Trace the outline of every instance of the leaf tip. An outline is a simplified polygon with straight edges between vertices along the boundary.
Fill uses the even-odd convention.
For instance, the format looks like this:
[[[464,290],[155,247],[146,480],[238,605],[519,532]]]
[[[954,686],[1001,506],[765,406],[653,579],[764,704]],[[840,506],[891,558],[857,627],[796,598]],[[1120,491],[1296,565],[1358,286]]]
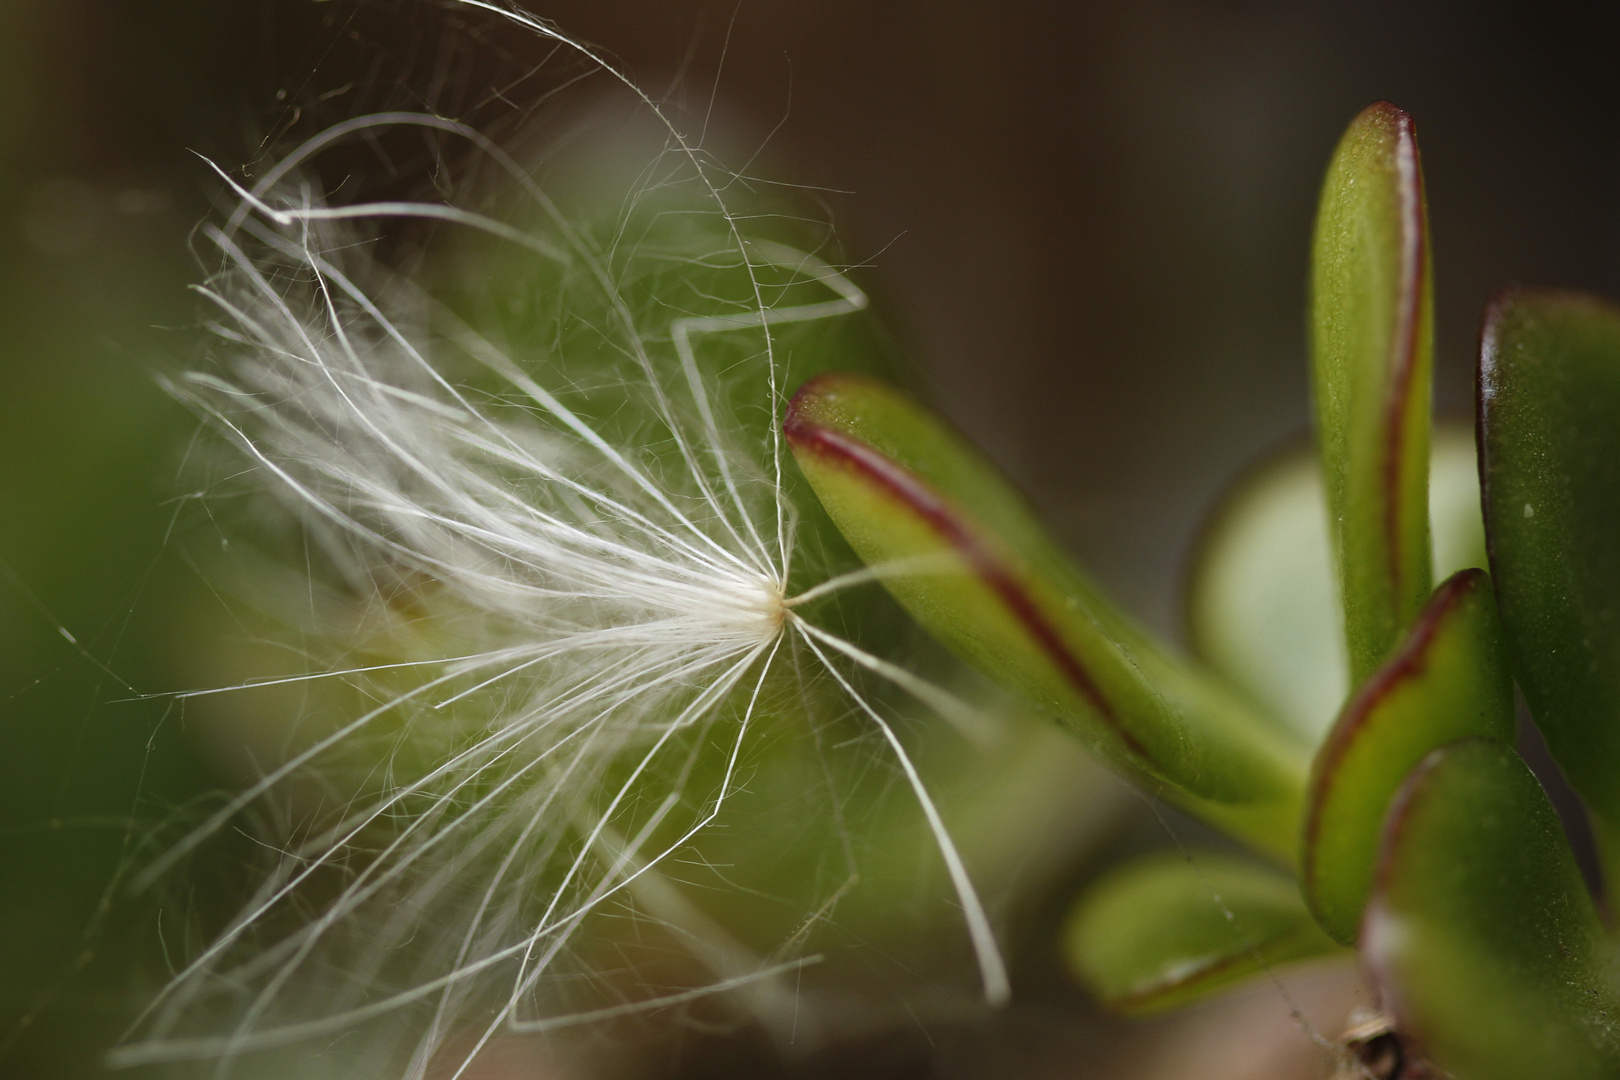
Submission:
[[[801,385],[789,402],[783,414],[782,430],[790,445],[809,447],[815,442],[815,432],[836,414],[842,401],[851,390],[859,389],[871,392],[885,387],[879,380],[858,373],[839,371],[826,371],[818,374]]]
[[[1368,105],[1359,112],[1348,127],[1348,132],[1375,131],[1385,136],[1416,145],[1416,125],[1413,116],[1405,110],[1387,100],[1381,99]]]

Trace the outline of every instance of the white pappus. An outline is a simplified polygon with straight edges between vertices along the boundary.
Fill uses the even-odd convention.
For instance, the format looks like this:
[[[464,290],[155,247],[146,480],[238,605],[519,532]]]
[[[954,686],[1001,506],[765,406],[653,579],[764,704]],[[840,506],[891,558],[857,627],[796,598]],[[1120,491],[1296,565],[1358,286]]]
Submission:
[[[237,196],[232,214],[203,231],[221,269],[200,291],[218,311],[219,364],[175,381],[175,389],[242,453],[252,476],[290,508],[350,590],[395,613],[387,657],[297,677],[361,684],[372,699],[223,806],[145,873],[154,881],[245,809],[334,758],[365,774],[292,834],[244,911],[181,969],[113,1058],[120,1065],[194,1059],[228,1070],[249,1053],[367,1030],[394,1072],[460,1076],[490,1041],[726,992],[768,1022],[793,1010],[782,976],[809,962],[790,940],[768,956],[747,948],[672,886],[658,868],[711,828],[740,784],[738,765],[764,717],[782,723],[817,702],[860,713],[893,752],[948,866],[990,1002],[1006,1000],[1006,973],[980,901],[915,768],[863,678],[879,677],[948,714],[962,709],[941,691],[812,621],[800,604],[874,579],[882,567],[789,587],[804,548],[786,490],[779,415],[792,388],[780,334],[858,312],[867,298],[844,274],[809,252],[751,236],[721,170],[620,73],[537,19],[495,5],[469,1],[577,53],[627,90],[662,133],[663,149],[602,234],[571,220],[530,170],[472,127],[423,112],[357,117],[312,139],[247,186],[221,174]],[[305,167],[329,146],[401,128],[463,143],[501,176],[508,200],[331,203],[309,184]],[[702,984],[626,999],[586,940],[626,902],[654,918],[709,976]],[[454,266],[452,288],[373,254],[378,223],[406,219],[433,230],[434,267]],[[466,283],[470,264],[483,276],[528,266],[524,284],[490,290],[523,310],[486,307]],[[718,240],[707,250],[681,245],[699,232]]]

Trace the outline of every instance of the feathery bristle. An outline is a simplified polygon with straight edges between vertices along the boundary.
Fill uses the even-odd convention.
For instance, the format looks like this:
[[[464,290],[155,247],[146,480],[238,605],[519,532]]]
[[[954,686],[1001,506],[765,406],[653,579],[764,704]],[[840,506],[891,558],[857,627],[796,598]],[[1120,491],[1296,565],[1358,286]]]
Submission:
[[[605,233],[568,217],[526,169],[473,129],[426,113],[364,116],[317,137],[246,188],[225,223],[205,229],[222,267],[201,292],[219,311],[220,365],[177,381],[175,390],[221,431],[319,544],[331,571],[379,615],[387,647],[354,646],[366,661],[308,675],[360,684],[376,705],[337,724],[220,809],[146,872],[150,882],[290,777],[336,767],[361,777],[338,806],[280,840],[282,856],[241,915],[180,972],[115,1062],[205,1059],[227,1068],[246,1053],[366,1030],[372,1057],[405,1076],[458,1075],[501,1033],[543,1030],[723,992],[769,1023],[793,1007],[774,986],[809,957],[759,954],[682,898],[659,868],[713,825],[740,786],[739,766],[757,724],[852,706],[876,725],[922,806],[960,897],[989,1000],[1004,1000],[1007,982],[985,914],[904,746],[855,673],[869,671],[950,712],[950,696],[810,620],[803,600],[872,581],[870,572],[788,588],[807,553],[784,482],[779,420],[789,370],[777,336],[786,328],[840,320],[866,305],[859,288],[816,255],[748,234],[711,177],[717,170],[637,91],[669,143]],[[302,177],[310,158],[339,140],[401,125],[467,141],[519,196],[515,209],[489,214],[447,201],[329,205]],[[588,941],[631,902],[709,973],[709,983],[627,1001]],[[367,227],[399,217],[465,231],[468,245],[439,257],[451,281],[393,270],[369,252]],[[467,0],[577,49],[548,26],[518,12]],[[519,283],[487,284],[520,264]],[[603,929],[610,951],[632,947]]]

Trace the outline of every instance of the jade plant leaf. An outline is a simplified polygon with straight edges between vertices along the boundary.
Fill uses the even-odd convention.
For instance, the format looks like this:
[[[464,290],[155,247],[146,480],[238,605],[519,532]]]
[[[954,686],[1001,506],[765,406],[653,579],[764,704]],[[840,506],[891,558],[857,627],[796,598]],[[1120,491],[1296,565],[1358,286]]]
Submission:
[[[1190,643],[1195,654],[1315,745],[1337,717],[1348,691],[1348,667],[1333,567],[1320,465],[1314,452],[1303,449],[1274,456],[1240,478],[1223,498],[1201,534],[1188,583],[1187,622]],[[1463,568],[1486,566],[1473,430],[1454,425],[1436,428],[1431,449],[1430,514],[1433,537],[1433,575],[1437,581]]]
[[[1346,706],[1318,752],[1308,798],[1301,862],[1301,892],[1326,931],[1343,944],[1353,943],[1371,884],[1382,822],[1394,794],[1411,769],[1437,746],[1471,735],[1511,741],[1515,728],[1512,684],[1490,581],[1482,569],[1461,571],[1442,583],[1392,658],[1361,687]]]
[[[1239,480],[1222,501],[1200,537],[1189,582],[1187,609],[1188,637],[1194,653],[1315,744],[1338,711],[1347,691],[1348,677],[1319,466],[1314,453],[1298,452],[1271,459]]]
[[[1363,926],[1360,945],[1368,974],[1402,1031],[1414,1038],[1438,1064],[1464,1080],[1586,1080],[1620,1075],[1620,1032],[1609,944],[1550,802],[1512,747],[1497,741],[1468,739],[1435,750],[1404,783],[1386,821],[1376,885]]]
[[[1306,743],[1191,664],[1169,652],[1109,604],[1051,541],[1023,499],[991,463],[939,418],[894,390],[867,377],[831,373],[806,383],[789,406],[784,429],[802,472],[851,546],[918,621],[953,651],[1049,715],[1059,718],[1116,762],[1212,822],[1290,861],[1297,853],[1297,829],[1308,759]]]
[[[1620,867],[1620,640],[1620,309],[1592,298],[1561,293],[1511,292],[1498,297],[1486,312],[1478,384],[1482,483],[1492,565],[1514,670],[1536,720],[1569,779],[1599,817],[1598,830],[1611,877]]]
[[[1359,683],[1382,662],[1426,600],[1430,582],[1427,482],[1433,324],[1430,255],[1421,169],[1412,118],[1386,102],[1368,107],[1352,122],[1335,151],[1323,186],[1312,252],[1310,321],[1316,423],[1323,464],[1353,682]]]
[[[1067,920],[1062,943],[1064,957],[1074,975],[1109,1009],[1126,1014],[1150,1014],[1188,1003],[1278,963],[1334,951],[1336,946],[1320,931],[1301,902],[1295,883],[1283,873],[1231,856],[1212,853],[1182,854],[1171,850],[1142,857],[1108,873],[1088,890]]]

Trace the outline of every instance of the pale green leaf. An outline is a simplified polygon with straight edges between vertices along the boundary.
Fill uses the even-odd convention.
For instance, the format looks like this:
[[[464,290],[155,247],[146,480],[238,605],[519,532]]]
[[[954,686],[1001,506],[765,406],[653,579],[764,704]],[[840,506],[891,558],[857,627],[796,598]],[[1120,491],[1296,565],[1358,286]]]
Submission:
[[[1131,1015],[1159,1012],[1190,1002],[1254,975],[1278,963],[1334,951],[1336,946],[1320,931],[1304,907],[1293,880],[1275,870],[1217,853],[1161,852],[1135,860],[1108,873],[1089,888],[1068,919],[1062,941],[1064,957],[1072,973],[1109,1009]]]

